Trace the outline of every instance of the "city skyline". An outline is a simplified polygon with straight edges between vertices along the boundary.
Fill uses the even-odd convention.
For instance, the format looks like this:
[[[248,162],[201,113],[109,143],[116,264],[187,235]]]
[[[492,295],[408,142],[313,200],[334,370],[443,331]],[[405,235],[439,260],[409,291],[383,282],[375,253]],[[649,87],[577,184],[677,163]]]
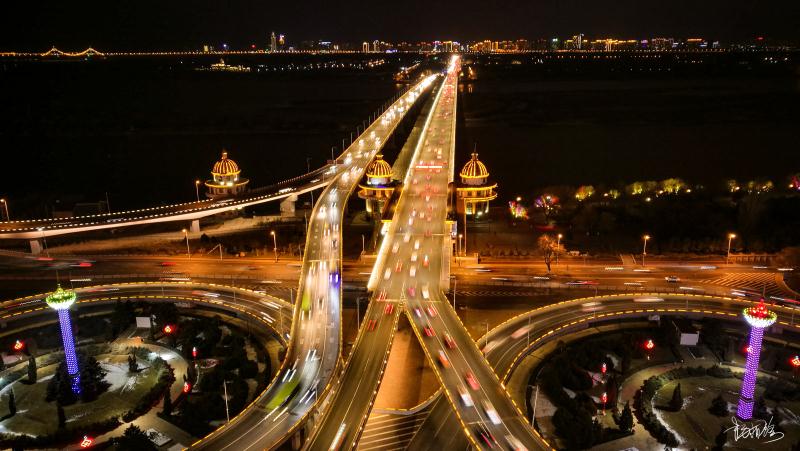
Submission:
[[[794,26],[800,19],[800,6],[789,1],[774,2],[771,8],[763,8],[750,1],[740,0],[733,2],[704,2],[701,6],[685,1],[670,3],[669,8],[627,1],[615,4],[612,15],[606,6],[589,2],[549,3],[536,5],[512,4],[502,9],[473,0],[456,5],[431,5],[411,1],[400,7],[396,5],[369,5],[353,2],[314,6],[289,4],[266,5],[247,2],[223,5],[212,2],[191,3],[175,2],[165,5],[143,2],[134,5],[110,6],[100,2],[88,2],[79,7],[55,3],[14,5],[0,21],[0,48],[7,50],[34,50],[52,47],[77,48],[93,47],[119,50],[182,49],[195,48],[205,43],[227,44],[234,48],[247,48],[254,44],[261,48],[269,48],[272,30],[285,35],[294,44],[307,40],[330,40],[358,44],[376,39],[392,41],[429,41],[437,39],[454,39],[466,42],[515,36],[528,39],[571,36],[582,32],[587,36],[636,38],[648,36],[704,36],[716,41],[739,42],[762,36],[775,41],[791,41],[795,39]]]

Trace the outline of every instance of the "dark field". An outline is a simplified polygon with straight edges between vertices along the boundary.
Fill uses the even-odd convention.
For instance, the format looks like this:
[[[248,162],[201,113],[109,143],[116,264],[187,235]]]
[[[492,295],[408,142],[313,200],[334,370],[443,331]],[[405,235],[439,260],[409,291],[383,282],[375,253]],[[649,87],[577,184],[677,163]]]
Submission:
[[[204,179],[225,146],[255,188],[302,173],[310,156],[312,167],[320,165],[357,125],[399,89],[391,77],[400,65],[422,59],[419,55],[369,56],[387,63],[370,69],[317,70],[243,74],[198,72],[191,68],[207,65],[217,59],[114,59],[85,62],[0,62],[0,147],[6,162],[0,194],[10,197],[12,216],[41,216],[57,202],[100,201],[108,191],[113,210],[194,199],[194,179]],[[464,81],[460,109],[463,114],[458,162],[459,167],[476,141],[482,158],[500,184],[501,199],[530,194],[546,185],[627,182],[676,176],[711,186],[730,178],[770,177],[777,183],[800,167],[797,146],[800,136],[800,83],[794,55],[773,64],[751,57],[746,66],[730,60],[703,60],[690,70],[673,62],[632,60],[612,65],[577,61],[570,62],[523,60],[518,66],[510,60],[474,60],[478,80]],[[259,57],[263,60],[226,60],[229,64],[274,65],[303,64],[355,57]]]

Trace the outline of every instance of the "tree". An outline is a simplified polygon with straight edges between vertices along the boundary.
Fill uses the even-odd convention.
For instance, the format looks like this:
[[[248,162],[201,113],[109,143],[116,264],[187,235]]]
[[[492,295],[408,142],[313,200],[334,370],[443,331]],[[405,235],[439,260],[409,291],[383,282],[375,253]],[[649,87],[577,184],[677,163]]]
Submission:
[[[128,358],[128,371],[131,373],[137,373],[138,371],[138,365],[137,360],[134,353],[131,353]]]
[[[728,415],[728,407],[727,403],[724,399],[721,394],[712,400],[710,408],[708,409],[710,413],[716,416],[721,417]]]
[[[683,405],[683,399],[681,393],[681,385],[682,384],[678,383],[673,391],[672,398],[669,404],[670,409],[674,411],[680,411]]]
[[[28,381],[32,384],[37,382],[37,367],[35,357],[31,356],[28,361]]]
[[[80,353],[79,360],[81,391],[81,398],[83,402],[87,402],[95,400],[100,394],[106,391],[109,385],[104,379],[107,373],[99,364],[95,358],[91,356],[87,357]]]
[[[9,398],[8,402],[9,416],[13,416],[16,414],[17,410],[15,398],[15,394],[12,387],[10,391]]]
[[[61,405],[70,405],[76,402],[77,398],[72,390],[71,383],[71,377],[67,374],[66,364],[62,361],[57,368],[53,377],[48,381],[48,385],[46,391],[46,396],[45,400],[48,402],[56,400]]]
[[[115,447],[118,451],[154,451],[157,449],[146,432],[142,431],[138,426],[131,424],[125,431],[123,435],[120,437],[113,439]]]
[[[63,407],[60,403],[57,402],[58,427],[60,428],[64,428],[66,424],[66,416]]]
[[[633,427],[633,417],[629,402],[626,402],[625,406],[620,416],[618,425],[620,430],[626,433],[631,431]]]
[[[558,251],[558,245],[557,241],[547,234],[542,234],[539,238],[537,242],[538,248],[542,252],[545,264],[549,273],[551,270],[551,262],[553,257]]]
[[[163,407],[162,411],[163,415],[168,416],[172,414],[172,411],[173,407],[171,398],[170,389],[172,387],[168,387],[164,396],[163,401]]]
[[[722,451],[727,441],[727,437],[726,430],[725,426],[722,426],[719,432],[715,438],[715,444],[714,451]]]

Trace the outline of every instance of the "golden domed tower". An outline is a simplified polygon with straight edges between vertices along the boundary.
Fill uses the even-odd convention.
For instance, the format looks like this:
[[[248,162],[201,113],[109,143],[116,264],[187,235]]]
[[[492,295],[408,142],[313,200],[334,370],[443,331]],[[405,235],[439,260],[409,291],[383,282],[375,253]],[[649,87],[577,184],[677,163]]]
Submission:
[[[234,196],[244,192],[249,181],[248,179],[239,177],[241,170],[236,162],[228,157],[227,151],[223,149],[221,159],[215,163],[211,171],[212,179],[204,182],[208,189],[206,196],[211,199],[216,199]]]
[[[391,166],[384,160],[382,154],[377,154],[366,170],[366,179],[365,183],[359,184],[359,190],[358,194],[359,198],[366,200],[366,212],[376,215],[381,215],[387,200],[391,199],[396,183],[392,180],[393,172]]]
[[[460,173],[460,182],[456,189],[457,193],[457,210],[458,214],[468,216],[480,217],[489,213],[489,202],[497,197],[496,189],[498,184],[489,182],[489,173],[486,167],[478,158],[477,152],[473,152],[470,159],[464,166]]]

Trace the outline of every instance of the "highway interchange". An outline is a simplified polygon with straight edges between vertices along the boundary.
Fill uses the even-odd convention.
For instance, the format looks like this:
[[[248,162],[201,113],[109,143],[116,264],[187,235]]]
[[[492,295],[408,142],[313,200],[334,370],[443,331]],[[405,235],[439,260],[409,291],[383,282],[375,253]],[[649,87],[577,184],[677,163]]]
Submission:
[[[624,267],[614,262],[584,262],[569,260],[554,268],[556,275],[546,275],[542,268],[528,262],[493,262],[477,265],[451,266],[451,222],[447,221],[449,183],[453,181],[459,61],[454,57],[443,76],[425,78],[398,99],[332,165],[269,188],[269,193],[219,204],[211,201],[63,222],[53,220],[0,224],[0,237],[31,238],[69,232],[73,227],[90,230],[155,220],[190,219],[326,186],[312,210],[303,261],[272,263],[243,259],[221,268],[211,259],[180,260],[174,273],[158,282],[132,282],[77,288],[81,306],[108,306],[119,300],[160,300],[219,310],[275,331],[283,339],[288,340],[286,358],[268,388],[238,417],[194,444],[193,448],[224,450],[274,449],[297,434],[306,437],[305,449],[355,449],[378,390],[401,314],[407,317],[443,389],[412,444],[412,449],[457,448],[548,449],[552,447],[537,434],[503,385],[521,356],[566,331],[621,317],[663,314],[734,317],[761,292],[789,305],[795,295],[781,282],[776,271],[762,267],[656,261],[645,267]],[[435,97],[403,184],[403,191],[373,267],[358,263],[342,266],[342,220],[347,200],[369,164],[414,102],[435,82]],[[569,288],[640,292],[566,301],[544,306],[503,323],[477,343],[472,339],[445,295],[453,289],[453,281],[464,285],[548,288]],[[368,272],[372,296],[350,355],[342,356],[342,290],[344,282],[364,283]],[[131,274],[149,274],[133,268],[159,265],[157,257],[103,259],[105,267],[91,278],[75,276],[76,283],[89,285]],[[47,313],[40,294],[4,302],[1,322],[8,324]],[[217,277],[253,286],[276,285],[299,279],[293,305],[263,291],[198,281]],[[778,306],[779,326],[797,330],[792,307]],[[25,275],[42,260],[26,259]],[[24,274],[4,276],[25,283]],[[736,277],[725,283],[732,270]]]

